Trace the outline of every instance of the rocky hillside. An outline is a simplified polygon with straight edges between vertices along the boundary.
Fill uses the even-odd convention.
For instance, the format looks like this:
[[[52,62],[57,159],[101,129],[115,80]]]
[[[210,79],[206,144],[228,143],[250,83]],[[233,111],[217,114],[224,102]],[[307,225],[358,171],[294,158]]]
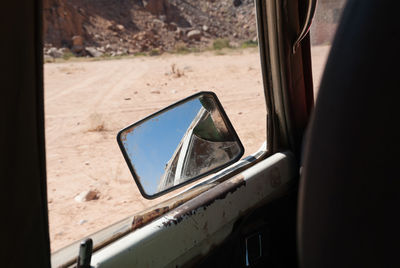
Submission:
[[[78,56],[100,56],[104,54],[111,55],[132,54],[144,52],[157,53],[187,49],[209,47],[215,39],[227,39],[234,47],[242,42],[251,40],[256,41],[256,28],[254,4],[253,0],[44,0],[44,29],[45,53],[54,57],[59,57],[68,51]]]

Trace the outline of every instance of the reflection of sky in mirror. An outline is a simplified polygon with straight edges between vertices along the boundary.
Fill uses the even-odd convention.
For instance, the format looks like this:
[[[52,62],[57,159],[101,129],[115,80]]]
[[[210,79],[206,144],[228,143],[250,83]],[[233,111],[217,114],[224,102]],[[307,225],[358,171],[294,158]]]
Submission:
[[[154,195],[157,191],[157,187],[168,161],[169,161],[186,131],[202,106],[198,99],[195,99],[175,107],[151,119],[144,122],[126,135],[126,140],[123,140],[123,144],[137,174],[144,190],[149,195]]]

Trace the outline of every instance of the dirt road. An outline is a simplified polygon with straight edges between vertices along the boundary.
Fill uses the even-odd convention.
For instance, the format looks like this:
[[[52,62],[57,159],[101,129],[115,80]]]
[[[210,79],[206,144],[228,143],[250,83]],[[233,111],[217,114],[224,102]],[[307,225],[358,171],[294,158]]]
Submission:
[[[152,205],[160,201],[156,200],[149,201],[141,197],[120,152],[115,139],[117,132],[124,127],[174,102],[200,91],[215,91],[245,147],[247,155],[256,151],[265,139],[265,108],[259,59],[257,49],[231,51],[222,56],[211,52],[182,55],[166,55],[154,57],[138,57],[127,59],[85,62],[75,61],[70,62],[45,64],[45,91],[46,137],[49,211],[51,246],[53,251]],[[95,190],[99,192],[99,198],[88,202],[76,202],[75,197],[80,193],[88,190]],[[326,54],[322,48],[317,62],[323,62]]]

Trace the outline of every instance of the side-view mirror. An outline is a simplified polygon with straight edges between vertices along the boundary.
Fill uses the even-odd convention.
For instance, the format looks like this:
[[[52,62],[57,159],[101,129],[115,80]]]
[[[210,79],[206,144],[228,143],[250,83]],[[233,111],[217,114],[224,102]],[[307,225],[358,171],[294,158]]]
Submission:
[[[125,159],[142,195],[146,198],[151,199],[215,172],[239,160],[244,152],[243,146],[215,94],[211,92],[201,92],[176,103],[149,116],[121,130],[117,136],[117,140]]]

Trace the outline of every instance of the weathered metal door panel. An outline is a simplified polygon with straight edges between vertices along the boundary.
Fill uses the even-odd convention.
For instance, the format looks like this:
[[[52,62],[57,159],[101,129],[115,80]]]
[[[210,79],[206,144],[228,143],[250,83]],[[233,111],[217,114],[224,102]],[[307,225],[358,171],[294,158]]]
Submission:
[[[297,176],[296,162],[290,153],[277,153],[228,180],[221,183],[161,217],[93,254],[91,265],[97,267],[173,267],[180,266],[196,258],[200,258],[205,255],[214,247],[222,243],[231,233],[235,221],[254,208],[274,200],[286,191]]]

